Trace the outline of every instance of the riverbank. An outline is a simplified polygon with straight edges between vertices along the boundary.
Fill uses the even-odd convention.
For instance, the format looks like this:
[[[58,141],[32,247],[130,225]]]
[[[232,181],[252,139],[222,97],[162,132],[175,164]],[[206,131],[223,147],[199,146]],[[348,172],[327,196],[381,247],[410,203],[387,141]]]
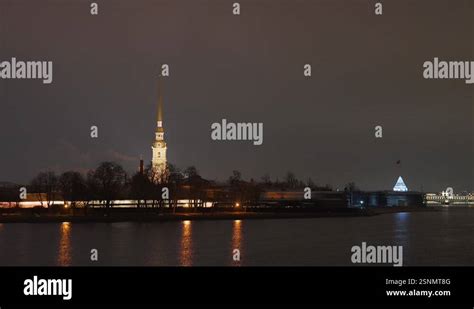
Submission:
[[[382,208],[362,209],[350,208],[327,210],[319,210],[305,211],[301,209],[296,210],[272,211],[228,211],[206,212],[196,212],[158,213],[156,212],[135,210],[126,212],[122,211],[118,212],[110,211],[107,213],[96,211],[87,215],[82,214],[50,214],[44,213],[40,214],[34,213],[9,213],[0,215],[0,223],[24,223],[73,222],[77,223],[100,222],[163,222],[167,221],[200,220],[238,220],[271,219],[306,218],[333,217],[348,217],[373,216],[388,213],[404,212],[435,211],[440,211],[443,209],[435,208],[426,208],[395,207],[393,208]]]

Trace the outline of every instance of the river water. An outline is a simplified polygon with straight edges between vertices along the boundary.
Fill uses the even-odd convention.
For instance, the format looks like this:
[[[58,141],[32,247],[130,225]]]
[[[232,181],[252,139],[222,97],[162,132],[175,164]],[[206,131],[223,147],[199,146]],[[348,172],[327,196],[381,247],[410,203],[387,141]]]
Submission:
[[[189,221],[141,223],[135,222],[105,223],[10,223],[0,224],[0,266],[20,265],[29,266],[79,265],[84,266],[98,265],[107,266],[311,266],[351,266],[351,247],[365,242],[369,245],[403,246],[403,266],[474,265],[474,209],[451,209],[438,212],[421,212],[387,214],[369,217],[292,219]],[[98,261],[91,261],[91,249],[96,249]],[[238,255],[241,261],[234,260]]]

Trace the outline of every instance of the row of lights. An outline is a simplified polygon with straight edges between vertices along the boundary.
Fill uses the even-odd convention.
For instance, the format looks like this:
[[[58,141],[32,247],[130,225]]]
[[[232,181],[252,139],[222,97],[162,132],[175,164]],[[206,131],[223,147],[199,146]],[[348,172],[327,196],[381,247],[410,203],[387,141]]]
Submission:
[[[235,208],[236,206],[237,208],[240,207],[240,203],[236,202],[235,204]],[[66,202],[64,205],[64,208],[68,209],[66,208],[68,208],[68,204]],[[184,207],[189,207],[189,204],[187,203],[185,203]]]

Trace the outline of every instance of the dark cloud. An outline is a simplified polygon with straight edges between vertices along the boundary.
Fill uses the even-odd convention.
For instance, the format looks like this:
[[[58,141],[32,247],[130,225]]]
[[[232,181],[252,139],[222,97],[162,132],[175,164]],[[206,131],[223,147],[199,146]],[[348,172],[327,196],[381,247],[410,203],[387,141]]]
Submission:
[[[422,78],[422,63],[435,57],[456,60],[473,60],[473,6],[471,0],[384,1],[384,16],[373,16],[371,1],[242,1],[242,16],[231,16],[231,1],[100,1],[100,16],[90,16],[88,1],[4,1],[0,1],[0,59],[54,60],[54,80],[52,85],[44,85],[39,81],[0,81],[0,137],[1,143],[0,180],[27,181],[39,170],[45,168],[87,170],[106,160],[116,160],[130,171],[135,171],[140,155],[150,161],[156,113],[157,90],[156,79],[160,64],[169,63],[172,76],[165,81],[165,126],[169,160],[180,166],[196,165],[203,175],[212,179],[226,179],[233,169],[241,170],[244,176],[258,178],[267,172],[273,177],[281,177],[290,169],[303,179],[310,176],[319,183],[332,183],[336,188],[352,180],[364,189],[389,189],[401,174],[409,188],[439,191],[449,186],[459,190],[473,190],[474,166],[473,86],[459,81],[427,81]],[[264,122],[264,144],[258,147],[246,142],[215,142],[210,139],[210,124],[222,120]],[[310,79],[302,77],[304,63],[312,63],[314,76]],[[374,140],[374,125],[383,125],[383,140]],[[89,134],[91,125],[99,126],[99,139],[91,139]]]

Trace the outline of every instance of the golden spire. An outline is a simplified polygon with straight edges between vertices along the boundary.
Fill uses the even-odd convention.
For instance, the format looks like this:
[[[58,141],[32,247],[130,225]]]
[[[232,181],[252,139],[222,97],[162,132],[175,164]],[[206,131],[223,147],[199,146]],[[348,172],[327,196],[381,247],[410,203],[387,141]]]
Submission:
[[[158,102],[157,121],[157,131],[163,131],[163,113],[162,108],[163,103],[162,88],[162,82],[160,77],[159,76],[158,83],[158,87],[159,97]]]

